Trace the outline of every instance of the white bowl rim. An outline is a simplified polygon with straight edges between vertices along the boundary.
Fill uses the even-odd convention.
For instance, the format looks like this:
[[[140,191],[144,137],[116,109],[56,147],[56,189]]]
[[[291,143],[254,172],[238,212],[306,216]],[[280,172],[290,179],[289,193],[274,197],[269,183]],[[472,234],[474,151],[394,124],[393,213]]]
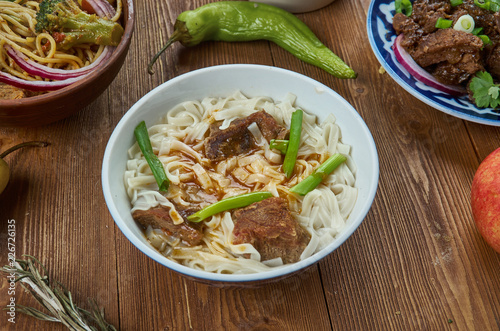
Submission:
[[[134,104],[123,116],[114,129],[109,139],[104,153],[101,176],[103,192],[106,204],[111,215],[118,227],[130,242],[146,255],[162,265],[181,274],[201,280],[219,282],[240,283],[270,280],[286,276],[313,265],[331,253],[346,241],[359,226],[365,218],[372,205],[378,187],[379,171],[379,164],[377,150],[371,133],[363,119],[353,107],[343,98],[329,87],[307,76],[286,69],[256,64],[227,64],[207,67],[191,71],[171,79],[154,88]],[[197,75],[209,72],[214,73],[221,71],[234,69],[265,70],[275,71],[312,84],[333,95],[351,111],[354,119],[369,138],[369,148],[372,152],[367,161],[372,164],[370,177],[371,181],[367,186],[371,189],[367,193],[367,202],[359,213],[360,217],[352,223],[351,227],[339,234],[333,242],[322,250],[304,260],[265,272],[244,274],[220,274],[197,270],[169,260],[154,249],[143,244],[121,220],[118,210],[114,204],[108,174],[112,172],[110,158],[111,149],[117,141],[121,130],[137,110],[154,94],[170,86]]]

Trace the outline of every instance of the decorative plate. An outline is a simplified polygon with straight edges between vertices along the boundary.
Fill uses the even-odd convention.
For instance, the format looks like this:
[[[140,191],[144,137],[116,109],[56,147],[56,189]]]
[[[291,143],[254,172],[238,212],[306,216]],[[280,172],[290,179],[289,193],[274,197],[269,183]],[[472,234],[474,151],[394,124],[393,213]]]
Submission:
[[[491,108],[478,108],[468,100],[467,96],[455,97],[424,84],[412,77],[408,72],[396,59],[392,47],[393,43],[397,36],[392,26],[392,20],[395,13],[394,4],[394,0],[373,0],[370,5],[367,20],[367,27],[369,42],[376,56],[383,67],[390,76],[404,89],[418,99],[427,104],[445,113],[468,121],[495,126],[500,126],[500,113]]]

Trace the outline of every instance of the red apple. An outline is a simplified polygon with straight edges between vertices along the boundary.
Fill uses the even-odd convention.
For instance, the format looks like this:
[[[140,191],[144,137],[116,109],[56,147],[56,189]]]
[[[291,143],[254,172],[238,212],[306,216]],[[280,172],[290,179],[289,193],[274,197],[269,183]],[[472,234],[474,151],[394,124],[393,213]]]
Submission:
[[[500,254],[500,148],[497,148],[481,162],[474,176],[471,189],[471,205],[474,220],[479,231],[487,243],[496,251]]]

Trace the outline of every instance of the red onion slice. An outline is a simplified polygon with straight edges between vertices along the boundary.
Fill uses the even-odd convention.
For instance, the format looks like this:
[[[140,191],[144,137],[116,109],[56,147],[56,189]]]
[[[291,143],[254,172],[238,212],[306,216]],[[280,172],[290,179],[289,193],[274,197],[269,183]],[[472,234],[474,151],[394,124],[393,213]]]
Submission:
[[[106,46],[100,56],[91,64],[85,67],[71,70],[51,68],[40,64],[23,56],[25,55],[15,50],[10,46],[6,45],[5,48],[9,56],[24,70],[31,75],[37,76],[48,79],[57,80],[64,80],[80,76],[86,74],[95,69],[102,63],[110,57],[113,47]]]
[[[87,2],[92,8],[96,14],[96,15],[100,17],[104,17],[105,15],[103,11],[100,6],[97,5],[96,0],[87,0]]]
[[[87,0],[88,3],[94,10],[99,17],[108,18],[112,18],[116,13],[115,9],[114,8],[110,3],[105,0]]]
[[[400,34],[395,40],[393,49],[395,56],[397,60],[414,78],[427,85],[454,96],[461,96],[465,94],[466,90],[462,86],[448,85],[442,83],[438,81],[429,73],[417,64],[414,60],[406,51],[401,45],[401,41],[403,37],[403,34]]]
[[[19,78],[12,75],[8,73],[0,71],[0,82],[2,82],[19,88],[34,91],[53,91],[65,87],[74,83],[86,76],[85,74],[81,76],[60,81],[30,81]]]

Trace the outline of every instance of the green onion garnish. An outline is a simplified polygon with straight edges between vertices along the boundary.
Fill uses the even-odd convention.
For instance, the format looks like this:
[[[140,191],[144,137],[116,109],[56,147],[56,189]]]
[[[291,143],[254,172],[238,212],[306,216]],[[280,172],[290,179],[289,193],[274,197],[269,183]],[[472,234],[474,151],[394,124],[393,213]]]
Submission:
[[[283,154],[287,154],[286,153],[288,146],[289,141],[287,140],[271,139],[270,144],[270,149],[275,149],[280,151],[282,155]]]
[[[245,207],[253,203],[272,197],[272,193],[263,191],[261,192],[254,192],[231,197],[221,200],[204,208],[197,212],[186,217],[190,222],[199,222],[209,217],[217,214],[221,212],[233,209]]]
[[[410,0],[395,0],[395,9],[396,13],[402,13],[406,15],[406,16],[410,16],[412,13],[412,4]]]
[[[317,168],[314,172],[299,183],[294,186],[290,189],[291,192],[296,193],[302,196],[305,195],[316,188],[326,177],[342,163],[347,159],[344,155],[337,153],[330,157]]]
[[[458,31],[462,31],[464,32],[471,33],[474,31],[475,27],[475,22],[472,16],[467,14],[459,17],[459,18],[454,25],[453,28],[454,29]]]
[[[489,10],[490,8],[490,1],[484,0],[474,0],[474,4],[479,7],[483,9]]]
[[[490,3],[490,11],[497,12],[500,10],[500,0],[491,0]]]
[[[451,20],[444,19],[441,17],[440,16],[436,22],[435,27],[439,29],[443,29],[450,28],[452,25],[453,21]]]
[[[286,152],[283,164],[283,171],[288,179],[290,178],[293,172],[295,165],[301,138],[302,125],[303,111],[298,109],[292,113],[288,146]]]
[[[492,43],[490,39],[487,35],[480,35],[477,37],[481,38],[485,46],[486,45],[492,44]]]
[[[477,27],[479,28],[474,28],[472,32],[473,35],[479,35],[479,33],[481,33],[483,29],[482,27]]]
[[[148,163],[158,185],[160,191],[167,191],[169,186],[169,181],[167,177],[162,163],[154,153],[152,147],[145,122],[143,121],[135,128],[134,133],[139,146],[145,158]]]
[[[455,7],[456,6],[463,4],[463,0],[450,0],[451,6]]]

